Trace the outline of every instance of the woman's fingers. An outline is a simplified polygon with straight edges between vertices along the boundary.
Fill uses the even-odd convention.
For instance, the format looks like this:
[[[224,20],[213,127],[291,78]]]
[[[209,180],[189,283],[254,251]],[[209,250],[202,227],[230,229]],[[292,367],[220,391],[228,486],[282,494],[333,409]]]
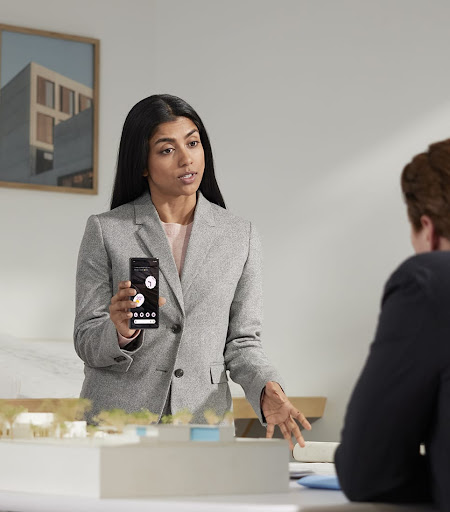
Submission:
[[[267,425],[266,432],[266,438],[272,438],[274,433],[275,425],[270,423]]]
[[[293,407],[292,408],[291,413],[287,419],[278,423],[277,424],[283,436],[289,443],[290,449],[293,450],[294,446],[292,442],[292,436],[294,436],[297,442],[301,447],[305,447],[305,442],[297,421],[307,430],[311,430],[311,425],[302,413]],[[266,436],[268,438],[272,438],[274,433],[275,425],[274,423],[268,423],[267,427]]]
[[[132,301],[127,300],[125,301],[121,301],[111,302],[110,309],[110,314],[111,312],[120,311],[127,311],[130,309],[137,307],[137,304]]]
[[[134,289],[128,288],[129,289],[120,290],[117,294],[112,297],[111,302],[112,303],[114,303],[129,300],[129,296],[133,296],[137,293]]]
[[[125,299],[131,296],[136,295],[137,291],[133,288],[131,288],[131,281],[120,281],[119,284],[119,289],[117,293],[113,296],[111,302],[117,302]],[[159,297],[159,306],[161,307],[166,303],[166,299],[163,297]]]
[[[310,424],[302,412],[294,409],[291,413],[291,416],[297,420],[305,429],[310,430],[311,430],[311,426]]]
[[[129,281],[120,281],[118,287],[118,291],[111,299],[110,306],[109,304],[110,318],[118,330],[123,328],[128,325],[129,318],[132,318],[132,314],[129,310],[139,306],[129,298],[132,297],[138,292],[133,288],[131,288],[131,282]],[[159,297],[158,303],[160,308],[166,303],[166,299],[163,297]]]
[[[305,442],[300,430],[300,429],[297,424],[294,420],[291,420],[293,425],[291,431],[295,438],[297,442],[301,447],[305,447]]]
[[[301,437],[300,431],[298,427],[292,419],[285,422],[279,423],[278,426],[283,436],[289,443],[290,449],[293,450],[294,446],[292,442],[292,436],[291,431],[293,432],[298,442]],[[266,429],[266,438],[272,438],[274,433],[275,424],[269,422]],[[297,431],[294,432],[296,426]],[[296,436],[299,434],[300,438]]]
[[[132,313],[126,312],[117,312],[115,316],[116,324],[117,322],[119,323],[128,321],[129,317],[130,319],[132,315]]]
[[[292,441],[292,437],[290,428],[287,427],[285,423],[278,424],[284,438],[289,442],[290,449],[293,450],[294,447]]]
[[[111,310],[110,308],[110,316],[113,323],[122,322],[132,317],[132,313],[128,311],[118,310]]]

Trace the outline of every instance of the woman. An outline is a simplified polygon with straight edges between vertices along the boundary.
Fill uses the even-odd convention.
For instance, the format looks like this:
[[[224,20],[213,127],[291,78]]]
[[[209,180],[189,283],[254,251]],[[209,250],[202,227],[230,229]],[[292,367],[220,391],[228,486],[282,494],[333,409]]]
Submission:
[[[233,215],[227,210],[215,178],[212,153],[207,133],[199,116],[185,101],[171,95],[153,95],[133,106],[125,121],[119,150],[117,170],[110,212],[89,217],[80,250],[77,275],[77,306],[74,337],[77,353],[85,363],[85,379],[81,395],[92,400],[94,411],[118,407],[130,411],[146,408],[161,415],[187,408],[194,414],[193,422],[204,422],[203,411],[213,408],[219,416],[232,406],[226,371],[230,371],[231,378],[242,386],[248,399],[261,421],[267,420],[267,436],[271,437],[276,423],[292,445],[291,434],[303,445],[303,439],[295,418],[307,429],[311,427],[301,412],[295,410],[280,387],[281,378],[268,361],[260,342],[262,304],[261,268],[259,239],[252,224]],[[160,294],[168,301],[160,311],[160,327],[143,332],[130,329],[129,322],[134,304],[130,299],[136,292],[128,279],[128,258],[151,257],[160,259]]]
[[[377,332],[366,363],[353,392],[347,411],[341,444],[336,453],[336,468],[342,488],[349,498],[356,501],[411,502],[434,501],[440,510],[450,511],[450,383],[450,139],[430,145],[427,152],[417,155],[403,170],[401,183],[411,227],[411,239],[416,255],[405,261],[390,278],[385,287]],[[419,446],[425,444],[426,455],[421,455]]]

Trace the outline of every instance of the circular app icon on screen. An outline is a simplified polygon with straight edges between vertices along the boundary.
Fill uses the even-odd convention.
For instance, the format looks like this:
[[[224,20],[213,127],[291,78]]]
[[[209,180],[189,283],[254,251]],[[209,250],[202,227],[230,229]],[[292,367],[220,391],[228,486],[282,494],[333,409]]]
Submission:
[[[133,301],[134,302],[136,303],[138,307],[142,305],[144,302],[144,296],[142,294],[138,294],[134,296]]]
[[[147,288],[152,289],[156,286],[156,281],[155,277],[151,276],[148,276],[145,281],[145,284]]]

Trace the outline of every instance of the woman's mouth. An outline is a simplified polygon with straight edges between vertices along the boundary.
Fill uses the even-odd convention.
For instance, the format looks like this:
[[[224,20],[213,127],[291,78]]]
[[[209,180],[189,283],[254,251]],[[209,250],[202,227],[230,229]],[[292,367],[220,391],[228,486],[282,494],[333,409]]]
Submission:
[[[187,173],[183,175],[178,177],[178,179],[182,181],[185,184],[190,184],[194,182],[196,177],[197,173]]]

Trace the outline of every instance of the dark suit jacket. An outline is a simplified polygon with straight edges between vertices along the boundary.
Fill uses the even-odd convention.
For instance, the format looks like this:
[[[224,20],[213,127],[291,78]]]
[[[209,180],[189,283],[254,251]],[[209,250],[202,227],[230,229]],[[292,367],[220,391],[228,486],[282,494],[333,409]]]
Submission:
[[[404,262],[394,273],[386,284],[377,331],[367,360],[352,395],[346,415],[341,442],[335,457],[337,473],[343,490],[349,499],[355,501],[409,502],[434,501],[441,510],[450,511],[450,252],[440,251],[415,256]],[[420,443],[425,443],[426,456],[419,454]]]

